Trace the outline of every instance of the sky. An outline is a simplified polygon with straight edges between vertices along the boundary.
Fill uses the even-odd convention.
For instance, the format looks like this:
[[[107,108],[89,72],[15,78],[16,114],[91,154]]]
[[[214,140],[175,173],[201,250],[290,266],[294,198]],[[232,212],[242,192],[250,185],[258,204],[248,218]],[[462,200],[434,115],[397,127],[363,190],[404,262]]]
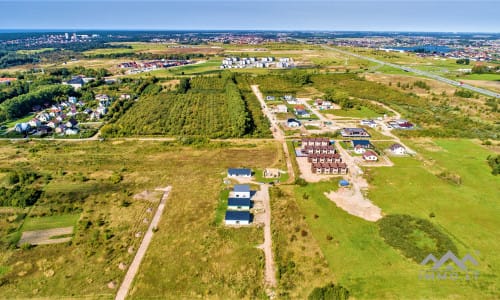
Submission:
[[[381,0],[258,0],[254,1],[244,0],[157,0],[135,1],[103,0],[99,1],[91,0],[84,1],[80,0],[0,0],[0,30],[13,29],[131,29],[166,30],[307,30],[342,31],[410,31],[435,32],[500,32],[500,0]]]

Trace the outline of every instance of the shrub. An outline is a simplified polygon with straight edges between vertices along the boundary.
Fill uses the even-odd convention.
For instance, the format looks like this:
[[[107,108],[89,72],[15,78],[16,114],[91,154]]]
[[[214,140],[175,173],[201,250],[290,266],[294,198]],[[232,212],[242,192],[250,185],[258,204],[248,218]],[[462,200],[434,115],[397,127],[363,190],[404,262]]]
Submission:
[[[452,240],[445,234],[440,231],[429,221],[417,218],[407,215],[388,215],[377,222],[379,228],[379,232],[384,241],[392,247],[401,251],[403,255],[419,263],[428,255],[432,253],[436,257],[440,257],[450,250],[457,255],[458,251]]]
[[[309,300],[347,300],[349,297],[349,291],[345,288],[340,285],[336,285],[332,283],[329,284],[323,287],[317,287],[309,294],[308,299]]]

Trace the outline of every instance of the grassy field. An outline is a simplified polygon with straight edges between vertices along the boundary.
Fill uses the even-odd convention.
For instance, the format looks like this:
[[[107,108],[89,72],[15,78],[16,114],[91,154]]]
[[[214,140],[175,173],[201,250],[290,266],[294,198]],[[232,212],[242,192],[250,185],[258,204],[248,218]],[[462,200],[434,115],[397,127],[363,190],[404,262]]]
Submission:
[[[50,229],[62,227],[66,227],[75,226],[80,216],[79,214],[70,214],[66,215],[55,215],[47,217],[41,217],[31,218],[33,217],[26,218],[21,229],[22,231],[39,230]]]
[[[500,82],[500,74],[469,74],[461,76],[460,75],[460,79],[471,80],[479,80],[496,81]]]
[[[374,118],[382,116],[383,115],[379,114],[372,110],[364,106],[361,106],[360,109],[353,109],[345,110],[341,109],[329,110],[324,110],[320,112],[322,113],[329,114],[333,114],[333,115],[342,117],[361,118]]]
[[[408,214],[418,217],[428,219],[453,239],[458,246],[460,258],[469,252],[478,259],[481,276],[477,282],[451,281],[427,281],[419,279],[419,273],[425,268],[403,256],[399,252],[387,245],[379,235],[377,225],[350,215],[338,208],[322,194],[336,188],[336,184],[327,182],[296,188],[295,195],[301,211],[310,227],[339,283],[346,287],[356,299],[398,299],[415,298],[438,299],[469,299],[473,298],[494,299],[499,287],[498,269],[500,258],[496,252],[497,242],[494,228],[499,226],[498,216],[500,208],[495,199],[499,193],[500,179],[489,174],[488,166],[483,162],[489,151],[467,140],[440,140],[435,143],[430,142],[422,143],[418,142],[410,144],[422,155],[420,159],[408,158],[393,158],[396,165],[391,168],[375,168],[368,171],[371,186],[368,198],[381,207],[384,214]],[[439,178],[427,170],[432,170],[431,162],[440,168],[459,174],[462,178],[462,184],[457,186]],[[435,218],[428,218],[431,212],[435,213]],[[326,240],[326,235],[331,235],[334,239]]]
[[[0,256],[1,276],[0,299],[44,297],[53,298],[89,298],[112,299],[116,290],[106,287],[110,281],[119,284],[125,273],[117,267],[122,262],[129,265],[134,255],[128,249],[137,249],[140,239],[134,235],[147,229],[144,219],[151,219],[147,209],[156,207],[159,197],[139,199],[133,197],[147,190],[172,184],[173,188],[168,204],[134,287],[134,298],[144,299],[156,295],[169,295],[173,298],[191,298],[197,295],[210,295],[214,298],[260,297],[263,293],[262,279],[263,253],[254,247],[262,242],[262,230],[257,228],[229,229],[215,225],[216,208],[226,168],[243,165],[259,168],[270,167],[282,167],[276,153],[280,146],[272,142],[261,142],[236,144],[218,143],[198,148],[187,148],[164,142],[118,141],[69,143],[57,142],[1,142],[1,170],[22,166],[41,174],[52,173],[52,178],[45,189],[45,193],[28,214],[24,230],[73,224],[79,217],[76,213],[61,213],[65,211],[82,211],[71,243],[35,247],[29,250],[10,250],[3,247]],[[2,217],[13,221],[23,210],[1,209]],[[120,174],[121,181],[112,178],[115,173]],[[17,223],[0,222],[1,227]]]

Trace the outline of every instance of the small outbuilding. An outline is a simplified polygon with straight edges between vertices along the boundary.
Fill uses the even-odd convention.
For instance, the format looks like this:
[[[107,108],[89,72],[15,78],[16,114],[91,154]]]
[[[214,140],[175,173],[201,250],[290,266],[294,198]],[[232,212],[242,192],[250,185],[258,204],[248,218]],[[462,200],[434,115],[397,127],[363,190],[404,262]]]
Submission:
[[[225,217],[225,224],[228,225],[250,225],[251,221],[251,214],[247,211],[227,211]]]

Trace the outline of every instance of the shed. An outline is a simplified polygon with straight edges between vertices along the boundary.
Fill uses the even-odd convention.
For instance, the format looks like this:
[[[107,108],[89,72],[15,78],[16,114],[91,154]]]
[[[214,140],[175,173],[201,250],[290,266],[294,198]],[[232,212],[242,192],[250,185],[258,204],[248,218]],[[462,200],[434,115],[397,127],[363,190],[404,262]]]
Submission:
[[[249,225],[251,221],[251,214],[247,211],[227,211],[225,217],[225,224],[228,225]]]
[[[234,192],[234,197],[237,198],[250,198],[250,186],[248,185],[235,185],[233,190]]]
[[[250,198],[228,198],[228,210],[245,211],[246,211],[250,210],[251,204]]]

